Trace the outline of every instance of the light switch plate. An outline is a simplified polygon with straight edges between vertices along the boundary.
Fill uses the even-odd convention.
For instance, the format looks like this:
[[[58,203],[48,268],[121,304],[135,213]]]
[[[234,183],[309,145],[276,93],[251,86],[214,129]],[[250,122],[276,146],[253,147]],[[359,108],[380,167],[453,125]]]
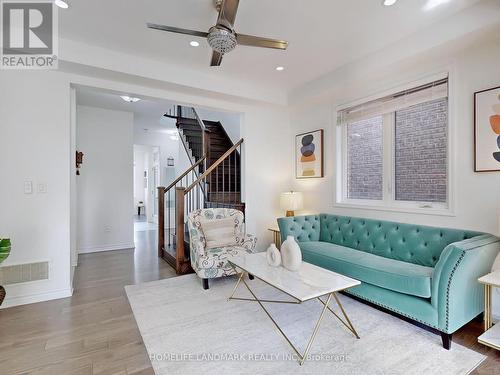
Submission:
[[[33,185],[32,181],[24,181],[24,193],[27,194],[32,194],[33,192]]]
[[[37,189],[38,189],[38,193],[47,193],[47,184],[43,183],[39,183]]]

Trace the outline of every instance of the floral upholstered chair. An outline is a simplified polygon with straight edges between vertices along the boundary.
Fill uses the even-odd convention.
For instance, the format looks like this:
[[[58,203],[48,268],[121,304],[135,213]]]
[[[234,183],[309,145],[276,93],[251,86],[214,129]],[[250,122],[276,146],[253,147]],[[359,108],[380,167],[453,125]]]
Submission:
[[[190,258],[192,267],[202,280],[204,290],[208,288],[208,279],[211,279],[235,274],[234,270],[228,263],[229,258],[254,252],[257,238],[244,232],[244,216],[242,212],[234,209],[222,208],[208,208],[193,211],[188,216],[188,226],[190,238]],[[235,241],[234,245],[215,248],[206,249],[206,241],[202,226],[202,222],[216,220],[227,218],[234,218],[234,225]]]

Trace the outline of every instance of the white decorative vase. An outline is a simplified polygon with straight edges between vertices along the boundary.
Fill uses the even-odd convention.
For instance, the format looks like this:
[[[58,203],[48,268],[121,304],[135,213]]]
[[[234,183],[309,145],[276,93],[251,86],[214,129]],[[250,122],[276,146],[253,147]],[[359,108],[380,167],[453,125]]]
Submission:
[[[283,267],[284,267],[291,271],[295,271],[299,270],[302,262],[302,256],[300,248],[298,244],[295,240],[293,236],[287,236],[287,239],[282,243],[281,250],[281,259]]]
[[[267,261],[270,266],[277,267],[281,265],[281,256],[280,252],[277,248],[274,243],[269,246],[269,247],[266,254]]]

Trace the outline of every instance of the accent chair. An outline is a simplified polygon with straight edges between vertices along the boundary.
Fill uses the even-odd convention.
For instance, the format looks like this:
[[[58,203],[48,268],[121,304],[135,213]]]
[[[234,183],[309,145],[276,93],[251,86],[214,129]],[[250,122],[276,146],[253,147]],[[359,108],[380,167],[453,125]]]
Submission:
[[[209,289],[209,284],[208,280],[220,277],[233,275],[235,272],[228,262],[230,258],[241,255],[255,252],[255,248],[257,240],[255,236],[245,233],[244,214],[238,210],[226,208],[209,208],[192,211],[188,216],[188,227],[190,239],[190,260],[193,269],[202,280],[203,289]],[[233,244],[219,247],[207,248],[205,235],[203,229],[203,223],[206,221],[214,221],[228,218],[234,219],[233,223],[235,238]]]

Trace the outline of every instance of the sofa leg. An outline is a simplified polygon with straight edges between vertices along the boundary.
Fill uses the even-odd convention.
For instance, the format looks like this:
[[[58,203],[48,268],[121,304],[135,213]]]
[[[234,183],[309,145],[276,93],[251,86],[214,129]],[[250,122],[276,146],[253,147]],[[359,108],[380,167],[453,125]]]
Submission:
[[[254,279],[254,276],[252,274],[248,274],[249,279],[252,280]]]
[[[208,290],[209,288],[209,282],[208,278],[203,278],[202,281],[202,285],[204,290]]]
[[[448,350],[450,350],[451,346],[452,338],[452,334],[448,334],[443,332],[441,332],[441,335],[443,347],[444,348]]]

